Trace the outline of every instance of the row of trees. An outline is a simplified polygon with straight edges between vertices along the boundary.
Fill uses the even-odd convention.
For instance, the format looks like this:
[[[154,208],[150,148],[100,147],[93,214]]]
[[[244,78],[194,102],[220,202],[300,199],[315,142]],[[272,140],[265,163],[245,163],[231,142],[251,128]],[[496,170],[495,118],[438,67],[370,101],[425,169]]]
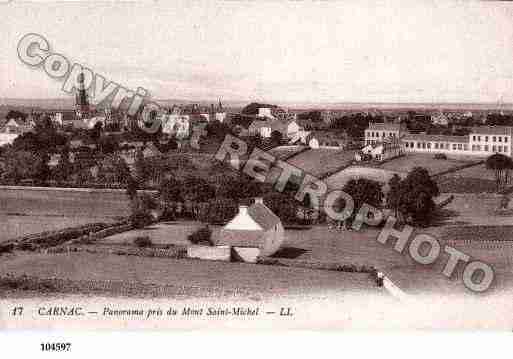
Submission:
[[[509,157],[498,153],[488,157],[485,162],[485,165],[487,169],[494,171],[495,175],[496,184],[497,192],[498,192],[511,182],[511,178],[510,174],[513,167],[513,160]]]
[[[343,188],[344,192],[350,195],[354,202],[354,210],[351,215],[344,224],[347,227],[351,226],[357,214],[364,204],[372,206],[379,209],[387,208],[393,211],[394,215],[400,223],[406,223],[424,226],[429,224],[432,219],[436,207],[433,198],[439,195],[439,190],[436,183],[430,177],[427,170],[421,167],[415,167],[403,180],[396,174],[390,179],[388,185],[389,188],[386,196],[383,190],[383,184],[373,180],[362,178],[349,180]],[[340,199],[335,205],[336,210],[341,211],[345,208],[346,204],[344,200]]]
[[[239,203],[249,203],[253,197],[263,197],[266,204],[286,223],[310,223],[315,218],[321,223],[325,218],[324,212],[315,212],[307,195],[301,204],[295,198],[298,187],[290,184],[282,193],[275,192],[270,185],[256,182],[244,175],[212,176],[209,181],[201,177],[189,176],[183,179],[170,176],[162,181],[155,200],[159,205],[151,205],[148,209],[160,208],[165,218],[172,219],[179,217],[191,218],[210,223],[223,223],[231,219],[237,212]],[[400,222],[422,225],[429,225],[435,210],[433,198],[439,195],[438,187],[430,177],[426,169],[417,166],[403,179],[396,175],[388,182],[389,190],[386,196],[383,191],[383,184],[369,179],[356,179],[348,181],[343,189],[354,200],[354,210],[351,217],[347,219],[345,225],[350,226],[361,207],[366,204],[379,208],[390,208]],[[127,191],[131,198],[137,198],[137,189],[140,185],[139,179],[131,177]],[[340,210],[346,206],[342,199],[334,205]]]

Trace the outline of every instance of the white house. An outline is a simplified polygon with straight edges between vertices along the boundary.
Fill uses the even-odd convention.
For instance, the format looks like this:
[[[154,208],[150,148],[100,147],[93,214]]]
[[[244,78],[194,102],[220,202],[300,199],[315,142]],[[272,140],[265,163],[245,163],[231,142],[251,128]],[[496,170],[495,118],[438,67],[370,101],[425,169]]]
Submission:
[[[365,145],[375,145],[381,142],[385,139],[398,139],[406,152],[413,152],[442,153],[458,155],[488,156],[495,153],[503,154],[513,158],[513,152],[511,144],[513,136],[513,127],[505,126],[481,126],[473,127],[470,134],[465,136],[432,135],[424,134],[410,134],[401,126],[394,124],[369,124],[369,128],[365,130]]]
[[[428,152],[461,155],[488,156],[497,153],[512,157],[512,148],[511,144],[513,132],[513,127],[499,126],[479,126],[472,128],[470,135],[464,136],[429,135],[421,134],[410,134],[406,135],[401,139],[404,144],[405,150],[411,152]]]
[[[392,123],[369,123],[369,127],[365,131],[365,145],[374,144],[383,140],[390,137],[401,138],[407,131],[406,126],[402,124]]]
[[[271,137],[271,133],[273,130],[273,126],[272,121],[268,120],[256,120],[252,122],[248,128],[248,133],[252,135],[256,135],[257,134],[261,136],[263,138],[269,138]]]
[[[227,114],[226,112],[215,112],[215,120],[216,120],[222,123],[225,121]]]
[[[0,125],[0,147],[7,144],[11,144],[18,136],[22,134],[30,131],[34,128],[35,124],[33,120],[24,120],[20,118],[18,119],[11,118],[4,123]]]
[[[262,108],[258,108],[258,112],[257,117],[266,118],[270,118],[268,119],[274,120],[276,119],[274,115],[273,115],[271,111],[273,109],[266,107],[260,107]]]
[[[273,131],[277,131],[281,133],[284,138],[292,139],[299,133],[301,129],[295,120],[282,121],[278,120],[272,121],[274,120],[256,120],[252,122],[248,128],[248,132],[251,134],[259,133],[261,137],[266,138],[270,138]]]
[[[255,203],[250,206],[240,206],[238,214],[222,228],[218,237],[215,241],[216,246],[231,246],[233,254],[237,259],[247,262],[256,262],[258,256],[270,256],[278,251],[284,240],[284,228],[280,220],[264,203],[262,198],[256,198]]]
[[[171,113],[173,114],[164,114],[160,115],[160,119],[162,127],[162,132],[166,134],[172,135],[174,134],[179,139],[187,138],[190,133],[190,116],[186,115]]]

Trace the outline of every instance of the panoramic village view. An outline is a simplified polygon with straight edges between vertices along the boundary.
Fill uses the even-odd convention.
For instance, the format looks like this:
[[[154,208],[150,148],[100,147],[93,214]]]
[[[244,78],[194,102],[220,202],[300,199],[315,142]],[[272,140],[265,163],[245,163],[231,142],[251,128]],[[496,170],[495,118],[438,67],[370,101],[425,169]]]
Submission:
[[[503,314],[512,309],[513,259],[513,106],[500,96],[494,101],[353,101],[296,103],[251,97],[235,101],[223,92],[205,99],[169,100],[154,98],[159,108],[131,113],[126,102],[116,106],[108,102],[96,103],[86,65],[74,73],[72,95],[54,99],[4,97],[0,102],[0,297],[4,299],[79,295],[115,298],[199,298],[221,301],[235,298],[256,303],[267,300],[330,300],[330,308],[347,327],[394,326],[393,320],[426,314],[435,322],[421,322],[424,327],[473,326],[486,327],[482,318],[493,318],[489,327],[509,327],[513,321]],[[358,312],[375,302],[393,309],[411,303],[416,313],[403,311],[390,322],[385,310],[376,317]],[[4,52],[20,53],[19,41],[27,32],[21,32]],[[438,315],[424,312],[440,300],[450,305],[446,312],[435,306]],[[367,323],[343,317],[342,312],[369,319]],[[47,78],[47,88],[56,87],[53,79]],[[18,58],[13,66],[26,67]],[[476,317],[464,317],[471,311]]]

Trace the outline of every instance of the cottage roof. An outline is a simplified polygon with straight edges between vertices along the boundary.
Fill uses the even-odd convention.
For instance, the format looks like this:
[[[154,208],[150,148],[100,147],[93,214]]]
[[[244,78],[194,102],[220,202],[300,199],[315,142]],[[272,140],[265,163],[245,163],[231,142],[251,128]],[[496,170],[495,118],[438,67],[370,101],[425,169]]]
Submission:
[[[263,229],[265,231],[272,228],[277,224],[280,223],[279,217],[274,214],[265,204],[261,203],[255,203],[248,208],[248,213]]]
[[[241,247],[247,247],[256,248],[260,247],[264,245],[264,239],[262,231],[254,230],[232,230],[222,229],[218,238],[214,239],[215,245],[227,245]]]
[[[403,129],[400,124],[394,123],[369,123],[369,127],[368,128],[369,130],[386,131],[399,131]]]
[[[499,135],[507,135],[512,136],[513,131],[513,127],[505,126],[477,126],[472,128],[472,134]]]
[[[438,135],[416,134],[408,134],[401,138],[404,140],[420,141],[443,142],[469,143],[469,136],[458,136]]]
[[[227,245],[243,247],[260,247],[264,245],[265,239],[264,233],[272,228],[281,222],[280,220],[265,204],[257,202],[253,204],[247,209],[247,213],[263,230],[224,229],[222,229],[218,238],[214,240],[217,245]]]

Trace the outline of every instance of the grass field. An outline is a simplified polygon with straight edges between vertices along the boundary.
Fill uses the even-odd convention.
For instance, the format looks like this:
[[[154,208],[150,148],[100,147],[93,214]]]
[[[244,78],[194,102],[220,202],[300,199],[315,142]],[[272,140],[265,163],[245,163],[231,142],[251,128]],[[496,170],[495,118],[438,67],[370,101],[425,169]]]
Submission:
[[[132,230],[107,237],[101,240],[100,243],[105,244],[133,244],[134,239],[140,236],[149,236],[154,244],[164,245],[168,244],[181,245],[186,245],[191,243],[187,240],[187,236],[204,225],[200,222],[187,222],[182,221],[178,222],[163,222],[149,226],[143,229]],[[220,229],[220,226],[209,226],[213,231],[213,236],[217,235]]]
[[[359,166],[351,166],[330,176],[323,180],[327,183],[329,189],[333,190],[336,189],[342,189],[347,182],[352,179],[364,178],[373,180],[384,184],[383,188],[386,193],[387,189],[387,184],[394,174],[396,173],[402,177],[406,175],[405,173],[391,171],[378,168],[365,167]]]
[[[206,292],[211,289],[228,292],[239,290],[258,295],[307,295],[311,293],[321,293],[326,290],[345,291],[379,291],[371,277],[367,274],[314,270],[288,267],[192,260],[177,260],[165,258],[152,258],[98,254],[82,253],[78,254],[55,254],[51,255],[35,254],[23,254],[0,262],[0,274],[6,274],[35,276],[41,278],[59,278],[74,281],[97,281],[128,282],[142,285],[173,286],[177,287],[202,289]]]
[[[301,151],[306,147],[304,146],[280,146],[273,148],[267,152],[274,156],[278,159],[282,159],[291,156],[295,153],[297,153]]]
[[[467,193],[493,193],[497,191],[494,171],[486,169],[485,164],[478,164],[478,165],[466,168],[437,177],[436,180],[442,192]]]
[[[343,166],[348,165],[354,158],[354,151],[341,150],[335,149],[311,149],[294,156],[287,161],[290,164],[302,169],[306,172],[317,177],[321,177],[325,174]]]
[[[129,205],[126,195],[121,192],[79,192],[35,190],[12,190],[0,189],[0,241],[24,235],[53,229],[57,229],[94,222],[109,222],[129,214]]]
[[[403,156],[387,161],[377,166],[380,168],[386,170],[398,172],[407,173],[417,166],[421,166],[427,169],[432,176],[442,172],[478,161],[474,159],[450,157],[446,160],[439,160],[434,158],[434,154],[408,153]]]

